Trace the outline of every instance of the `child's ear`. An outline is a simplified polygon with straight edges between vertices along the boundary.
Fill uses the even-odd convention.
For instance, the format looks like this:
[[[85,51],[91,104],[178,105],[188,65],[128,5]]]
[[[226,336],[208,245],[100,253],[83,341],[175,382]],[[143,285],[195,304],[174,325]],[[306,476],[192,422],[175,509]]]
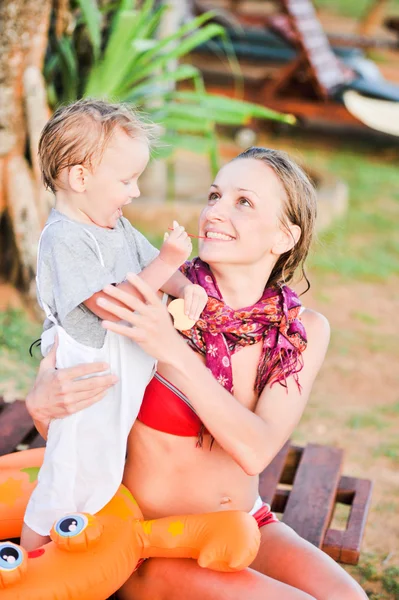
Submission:
[[[299,240],[301,235],[301,229],[298,225],[288,224],[283,226],[280,230],[276,240],[271,249],[272,253],[279,256],[287,252],[293,248]]]
[[[69,184],[73,191],[80,193],[86,191],[86,188],[88,172],[86,168],[82,165],[75,165],[69,169],[68,178]]]

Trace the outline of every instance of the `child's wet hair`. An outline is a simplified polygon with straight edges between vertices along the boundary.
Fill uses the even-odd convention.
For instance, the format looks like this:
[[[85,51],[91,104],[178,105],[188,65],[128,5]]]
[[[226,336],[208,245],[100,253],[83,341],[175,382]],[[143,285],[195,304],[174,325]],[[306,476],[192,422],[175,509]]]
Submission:
[[[46,124],[41,134],[38,152],[41,166],[44,185],[55,193],[60,186],[59,181],[59,175],[63,169],[80,164],[90,169],[100,161],[106,147],[116,128],[120,128],[131,137],[144,139],[149,145],[154,138],[155,126],[147,121],[129,105],[120,103],[112,103],[95,99],[82,99],[68,105],[64,105],[58,108]]]

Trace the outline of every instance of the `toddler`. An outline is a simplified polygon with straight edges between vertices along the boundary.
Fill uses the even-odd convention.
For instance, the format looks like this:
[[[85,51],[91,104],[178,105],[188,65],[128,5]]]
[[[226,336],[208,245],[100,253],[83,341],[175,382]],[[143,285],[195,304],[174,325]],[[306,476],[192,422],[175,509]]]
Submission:
[[[31,497],[25,515],[21,544],[29,551],[47,542],[52,525],[63,515],[78,512],[95,513],[105,506],[113,496],[122,480],[128,434],[137,416],[145,389],[154,372],[155,360],[133,342],[102,327],[102,319],[117,320],[96,304],[105,286],[111,284],[119,286],[133,294],[137,294],[125,279],[128,272],[138,273],[154,289],[184,300],[185,313],[194,320],[198,319],[208,299],[202,287],[190,283],[177,269],[191,254],[191,242],[184,229],[175,222],[159,251],[122,216],[122,207],[140,195],[138,180],[149,160],[151,127],[145,123],[127,106],[94,100],[82,100],[57,110],[44,128],[39,144],[39,154],[45,185],[55,193],[56,201],[41,235],[38,252],[37,287],[39,301],[46,315],[41,343],[43,356],[47,354],[58,336],[56,368],[70,367],[85,362],[105,362],[119,379],[96,404],[63,419],[50,421],[44,460],[38,476],[38,484]]]

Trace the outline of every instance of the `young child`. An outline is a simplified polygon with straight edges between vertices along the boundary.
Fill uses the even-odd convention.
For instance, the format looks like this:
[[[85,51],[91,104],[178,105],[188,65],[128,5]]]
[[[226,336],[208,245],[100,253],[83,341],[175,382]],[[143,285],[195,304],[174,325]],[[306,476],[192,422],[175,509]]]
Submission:
[[[105,362],[119,379],[99,402],[64,419],[50,421],[44,462],[26,511],[21,543],[29,551],[46,542],[53,523],[65,514],[77,512],[96,513],[113,497],[122,479],[128,435],[139,410],[145,388],[153,374],[155,360],[131,341],[102,327],[102,319],[117,319],[96,305],[105,285],[116,285],[134,294],[133,288],[125,279],[128,272],[139,273],[154,289],[184,300],[185,313],[196,321],[208,300],[203,288],[192,284],[177,269],[191,254],[191,242],[184,229],[176,223],[159,251],[122,216],[122,207],[140,195],[138,180],[149,160],[151,127],[142,122],[134,112],[125,106],[94,100],[82,100],[57,110],[44,128],[39,144],[39,153],[45,185],[55,193],[56,202],[41,235],[38,252],[37,287],[39,301],[46,314],[41,344],[43,356],[47,354],[58,336],[57,368],[69,367],[84,362]]]

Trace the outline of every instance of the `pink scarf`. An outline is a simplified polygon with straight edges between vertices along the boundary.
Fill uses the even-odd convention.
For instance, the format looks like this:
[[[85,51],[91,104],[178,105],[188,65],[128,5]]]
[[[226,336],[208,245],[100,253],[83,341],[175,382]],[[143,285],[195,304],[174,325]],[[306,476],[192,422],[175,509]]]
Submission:
[[[306,332],[298,316],[300,311],[301,303],[295,292],[287,286],[265,288],[262,296],[254,305],[235,310],[225,304],[215,279],[208,265],[198,258],[181,266],[181,270],[190,281],[203,287],[209,295],[208,302],[200,318],[192,329],[181,332],[187,339],[190,346],[206,357],[206,365],[211,371],[218,382],[232,393],[233,383],[231,361],[231,355],[247,345],[262,341],[262,354],[258,365],[255,389],[259,396],[266,384],[272,385],[277,382],[287,387],[286,379],[293,374],[299,388],[298,374],[303,366],[302,354],[307,344]]]

